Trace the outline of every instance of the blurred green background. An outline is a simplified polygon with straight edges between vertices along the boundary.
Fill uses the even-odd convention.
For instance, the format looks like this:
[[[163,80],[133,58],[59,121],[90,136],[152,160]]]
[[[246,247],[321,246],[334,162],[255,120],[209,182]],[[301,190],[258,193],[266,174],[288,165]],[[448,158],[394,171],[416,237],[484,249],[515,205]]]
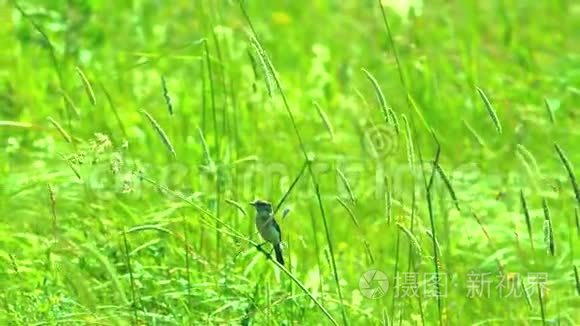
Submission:
[[[580,5],[573,1],[382,1],[246,1],[247,20],[238,1],[0,1],[0,323],[9,325],[70,324],[126,325],[243,324],[375,324],[430,325],[577,324],[580,289],[578,270],[580,200],[573,170],[580,160],[578,123],[580,99]],[[282,208],[291,210],[285,218],[277,215],[283,231],[287,274],[253,246],[259,242],[249,201],[260,198],[277,203],[286,195]],[[440,296],[433,294],[435,273],[439,273]]]

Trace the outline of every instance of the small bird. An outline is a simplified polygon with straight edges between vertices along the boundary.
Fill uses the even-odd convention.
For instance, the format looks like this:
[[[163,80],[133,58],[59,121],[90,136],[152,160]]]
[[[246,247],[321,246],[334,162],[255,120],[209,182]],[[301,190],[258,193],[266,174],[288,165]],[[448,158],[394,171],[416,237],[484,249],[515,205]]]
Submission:
[[[282,265],[284,265],[284,261],[282,253],[281,242],[281,231],[280,227],[274,218],[272,204],[263,200],[256,200],[250,203],[256,210],[256,226],[263,239],[272,244],[275,252],[276,260]]]

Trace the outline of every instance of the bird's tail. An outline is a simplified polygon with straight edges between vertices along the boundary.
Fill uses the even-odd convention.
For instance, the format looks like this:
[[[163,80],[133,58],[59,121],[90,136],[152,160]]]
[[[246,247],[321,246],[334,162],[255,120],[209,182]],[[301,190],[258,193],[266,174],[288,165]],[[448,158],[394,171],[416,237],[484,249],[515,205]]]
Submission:
[[[284,265],[284,260],[283,258],[281,244],[279,243],[273,246],[275,252],[276,260],[282,265]]]

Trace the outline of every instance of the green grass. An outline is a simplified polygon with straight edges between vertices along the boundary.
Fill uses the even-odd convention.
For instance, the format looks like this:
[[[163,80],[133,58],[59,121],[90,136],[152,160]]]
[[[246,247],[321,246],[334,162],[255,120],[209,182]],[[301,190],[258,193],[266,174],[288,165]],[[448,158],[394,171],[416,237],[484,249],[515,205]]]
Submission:
[[[578,210],[580,71],[580,6],[571,1],[508,2],[496,1],[426,2],[408,14],[386,5],[383,12],[377,1],[289,1],[285,3],[221,1],[125,2],[63,1],[0,1],[0,293],[0,323],[9,325],[66,324],[126,325],[249,324],[373,324],[432,325],[575,324],[580,303]],[[256,234],[250,202],[257,197],[279,203],[286,267],[277,264]],[[387,275],[387,292],[370,293],[359,286],[377,270]]]

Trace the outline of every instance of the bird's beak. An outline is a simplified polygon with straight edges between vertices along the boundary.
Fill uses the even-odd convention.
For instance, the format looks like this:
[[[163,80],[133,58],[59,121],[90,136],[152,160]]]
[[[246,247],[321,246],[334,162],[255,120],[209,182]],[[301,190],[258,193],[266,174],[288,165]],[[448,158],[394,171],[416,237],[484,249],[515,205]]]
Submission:
[[[253,201],[249,203],[250,205],[255,207],[256,206],[256,202],[254,201]]]

